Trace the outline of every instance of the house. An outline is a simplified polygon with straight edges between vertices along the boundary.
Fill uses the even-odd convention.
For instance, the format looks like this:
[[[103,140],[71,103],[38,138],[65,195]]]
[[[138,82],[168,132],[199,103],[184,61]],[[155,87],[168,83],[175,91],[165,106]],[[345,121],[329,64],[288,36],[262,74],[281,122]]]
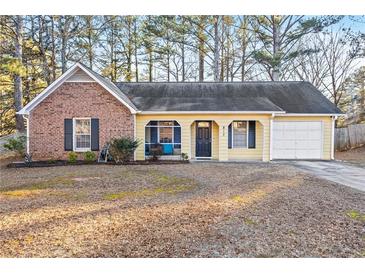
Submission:
[[[149,157],[153,146],[160,143],[165,158],[174,159],[184,153],[191,159],[212,159],[221,161],[250,160],[269,161],[273,159],[320,159],[329,160],[334,158],[334,129],[335,119],[342,113],[309,82],[244,82],[222,83],[211,82],[189,83],[113,83],[78,62],[22,109],[19,113],[27,119],[27,151],[33,155],[33,159],[66,159],[69,151],[83,152],[91,150],[97,152],[113,137],[129,136],[141,140],[143,145],[139,146],[133,157],[137,160],[143,160]]]

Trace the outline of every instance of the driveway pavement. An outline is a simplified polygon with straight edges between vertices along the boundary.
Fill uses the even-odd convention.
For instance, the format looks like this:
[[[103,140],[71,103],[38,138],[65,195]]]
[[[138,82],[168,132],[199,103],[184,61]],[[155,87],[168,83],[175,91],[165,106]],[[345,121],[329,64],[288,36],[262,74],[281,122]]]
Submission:
[[[365,168],[357,167],[350,165],[334,161],[295,161],[291,162],[285,162],[290,163],[299,168],[316,176],[344,185],[363,191],[365,191]]]

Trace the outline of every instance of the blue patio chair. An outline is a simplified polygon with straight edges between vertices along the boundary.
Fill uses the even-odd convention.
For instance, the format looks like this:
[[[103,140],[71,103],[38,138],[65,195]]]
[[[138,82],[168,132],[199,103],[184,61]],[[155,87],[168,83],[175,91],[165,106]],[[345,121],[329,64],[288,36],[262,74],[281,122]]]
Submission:
[[[172,155],[173,153],[173,145],[171,144],[163,144],[163,154],[166,155]]]

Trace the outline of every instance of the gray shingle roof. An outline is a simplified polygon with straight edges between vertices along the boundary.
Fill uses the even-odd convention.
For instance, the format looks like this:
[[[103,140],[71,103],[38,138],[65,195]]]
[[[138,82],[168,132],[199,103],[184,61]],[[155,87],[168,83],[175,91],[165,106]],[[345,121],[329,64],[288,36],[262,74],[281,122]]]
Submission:
[[[246,111],[284,111],[288,113],[307,113],[330,114],[340,113],[342,112],[324,96],[321,92],[308,82],[289,82],[244,82],[218,83],[214,82],[194,83],[131,83],[119,82],[115,84],[130,100],[140,111]]]

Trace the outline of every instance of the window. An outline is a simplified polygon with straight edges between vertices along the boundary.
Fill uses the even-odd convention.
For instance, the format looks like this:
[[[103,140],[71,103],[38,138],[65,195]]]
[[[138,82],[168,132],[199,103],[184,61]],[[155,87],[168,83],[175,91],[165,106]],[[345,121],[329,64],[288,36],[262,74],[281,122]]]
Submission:
[[[162,143],[172,143],[173,135],[173,128],[171,127],[160,127],[159,130],[159,137],[160,135],[159,142]]]
[[[237,148],[247,148],[247,144],[248,142],[247,140],[248,136],[247,131],[248,133],[248,122],[246,121],[234,121],[232,124],[232,147]]]
[[[146,125],[145,132],[145,155],[151,155],[154,150],[158,149],[162,150],[163,155],[181,155],[181,128],[179,124],[175,121],[151,121]]]
[[[91,119],[89,118],[76,118],[74,119],[75,145],[75,151],[87,151],[91,149]]]

